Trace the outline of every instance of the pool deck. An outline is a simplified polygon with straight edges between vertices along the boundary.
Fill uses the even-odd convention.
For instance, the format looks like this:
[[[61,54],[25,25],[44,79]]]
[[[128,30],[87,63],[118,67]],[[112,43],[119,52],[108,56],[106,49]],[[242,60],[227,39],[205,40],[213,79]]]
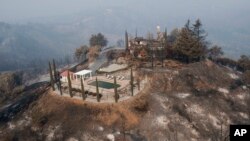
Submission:
[[[84,100],[86,101],[94,103],[115,103],[114,96],[114,89],[107,89],[99,88],[99,92],[103,95],[100,102],[97,102],[96,96],[94,96],[88,95],[86,99]],[[117,80],[117,84],[120,84],[121,86],[118,90],[122,90],[125,89],[126,93],[122,93],[119,91],[118,92],[118,93],[120,97],[118,101],[120,102],[132,98],[133,96],[131,96],[129,80]],[[87,90],[95,93],[96,91],[96,87],[87,84],[95,81],[95,77],[94,76],[92,80],[90,79],[84,82],[85,90]],[[146,79],[142,80],[140,84],[141,84],[141,90],[137,90],[139,89],[135,87],[134,90],[134,96],[138,94],[139,93],[145,88],[148,81],[147,77]],[[100,80],[113,83],[113,79],[108,79],[104,76],[98,76],[98,80]],[[80,82],[76,81],[73,81],[72,84],[74,88],[80,88]],[[80,95],[76,95],[72,97],[75,99],[82,100],[82,98]],[[70,96],[69,94],[64,92],[62,96],[70,98]],[[54,94],[60,95],[60,93],[57,89]],[[63,85],[68,85],[67,83],[63,83]]]
[[[93,79],[90,78],[84,81],[84,87],[85,91],[94,92],[95,94],[96,90],[96,86],[90,85],[88,85],[92,82],[96,81],[96,77],[91,78]],[[121,90],[126,89],[129,85],[129,81],[131,80],[127,80],[125,79],[121,80],[117,79],[117,84],[121,85],[120,86],[119,88],[118,86],[118,91]],[[113,88],[109,89],[104,88],[100,87],[99,88],[99,92],[104,95],[111,94],[111,93],[113,94],[114,93],[114,89]],[[103,76],[97,76],[98,81],[103,81],[107,82],[114,83],[114,79],[108,79],[107,77]],[[72,80],[72,87],[74,88],[81,89],[81,82],[78,80]],[[63,86],[67,86],[68,85],[66,81],[65,83],[64,81]]]

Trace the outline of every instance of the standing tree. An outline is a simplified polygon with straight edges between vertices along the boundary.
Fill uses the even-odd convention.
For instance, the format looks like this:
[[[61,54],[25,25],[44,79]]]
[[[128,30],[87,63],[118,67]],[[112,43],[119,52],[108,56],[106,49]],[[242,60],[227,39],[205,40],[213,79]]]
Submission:
[[[192,32],[191,29],[190,24],[190,20],[188,19],[184,27],[186,29],[191,32]]]
[[[82,99],[85,100],[86,98],[84,87],[83,80],[81,76],[81,89]]]
[[[100,48],[99,46],[93,46],[95,47],[90,47],[88,53],[88,61],[91,62],[92,62],[99,56]]]
[[[216,45],[214,46],[208,50],[208,58],[214,61],[215,60],[220,57],[224,54],[221,48],[222,47],[220,47]]]
[[[195,40],[192,35],[192,34],[189,29],[185,27],[186,28],[182,28],[176,41],[174,44],[173,48],[174,50],[177,54],[178,55],[177,58],[180,59],[185,62],[189,63],[194,56],[195,53],[197,57],[200,54],[198,50],[194,49]]]
[[[107,45],[108,42],[106,38],[103,34],[99,33],[96,35],[92,35],[89,41],[91,47],[92,46],[99,46],[103,47]]]
[[[205,58],[205,55],[207,50],[207,46],[208,42],[206,40],[207,33],[205,31],[202,27],[202,24],[200,20],[198,18],[193,25],[192,29],[193,35],[196,40],[195,48],[198,49],[202,50],[201,51],[200,57],[202,57],[199,59]]]
[[[75,53],[75,57],[77,61],[84,61],[86,58],[88,51],[88,46],[84,45],[84,46],[79,47],[81,48],[76,48]]]
[[[67,74],[68,86],[70,97],[73,97],[72,92],[72,88],[70,76],[69,72],[69,70]]]
[[[55,89],[54,84],[54,80],[52,70],[51,63],[49,61],[49,66],[50,80],[51,86],[54,92]]]
[[[97,101],[100,102],[100,99],[101,97],[99,93],[99,90],[98,81],[96,77],[96,93]]]
[[[57,76],[59,78],[58,82],[58,86],[60,93],[60,95],[63,95],[62,90],[61,84],[60,73],[58,71]]]
[[[244,72],[242,76],[242,78],[243,82],[247,85],[246,86],[250,88],[250,70],[248,70]],[[250,101],[249,100],[249,102],[250,102]]]
[[[198,19],[195,24],[194,23],[193,28],[190,27],[189,20],[188,21],[185,26],[185,27],[182,28],[176,41],[173,48],[178,57],[176,57],[188,63],[194,61],[200,61],[205,56],[207,48],[207,43],[205,39],[206,36],[204,30],[202,30],[201,25],[201,24]]]
[[[139,77],[135,80],[137,81],[138,91],[140,91],[140,78]]]
[[[125,118],[125,117],[123,113],[121,113],[120,117],[121,115],[121,127],[122,131],[121,131],[123,134],[123,141],[126,141],[126,131],[125,133],[126,129],[126,126],[125,121],[126,123]]]
[[[167,28],[165,28],[165,31],[163,35],[163,43],[164,47],[167,47],[168,45],[168,39],[167,32]]]
[[[117,86],[116,77],[114,77],[114,87],[115,85],[114,90],[114,92],[115,96],[114,94],[115,101],[117,104],[119,97],[119,95],[117,91]]]
[[[57,74],[55,61],[53,58],[53,71],[55,83],[57,83],[58,77],[57,79]]]
[[[248,70],[250,70],[250,56],[242,55],[238,61],[238,63],[237,61],[240,70],[244,72]]]
[[[165,29],[165,31],[163,35],[163,38],[161,52],[161,58],[162,68],[164,65],[164,61],[166,54],[166,52],[168,44],[167,33],[167,29]]]
[[[179,34],[179,32],[178,28],[176,28],[171,31],[169,36],[168,39],[169,44],[171,44],[172,45],[176,40]]]
[[[59,91],[62,96],[62,92],[61,85],[60,76],[59,72],[56,71],[56,66],[54,58],[53,60],[53,65],[54,75],[54,79],[57,86],[57,88]]]
[[[126,50],[124,51],[128,52],[129,51],[128,44],[128,34],[126,30],[125,33],[125,46]]]
[[[155,53],[153,45],[153,40],[154,38],[152,33],[148,32],[146,36],[148,37],[146,37],[148,41],[147,47],[148,46],[149,49],[150,47],[150,55],[151,65],[153,69],[154,67],[154,61]]]
[[[131,90],[131,95],[132,97],[134,92],[133,91],[134,84],[132,83],[134,83],[133,72],[131,67],[131,76],[130,80]]]

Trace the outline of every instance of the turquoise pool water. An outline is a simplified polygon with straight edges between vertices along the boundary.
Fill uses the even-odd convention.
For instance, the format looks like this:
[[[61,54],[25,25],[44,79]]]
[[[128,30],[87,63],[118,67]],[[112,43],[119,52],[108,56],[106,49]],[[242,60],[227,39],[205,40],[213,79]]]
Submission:
[[[121,86],[118,84],[114,85],[116,84],[108,82],[102,81],[98,81],[98,86],[102,88],[108,89],[112,89],[116,87],[117,87],[117,88]],[[89,85],[96,86],[96,81],[92,81],[94,82],[89,83]]]

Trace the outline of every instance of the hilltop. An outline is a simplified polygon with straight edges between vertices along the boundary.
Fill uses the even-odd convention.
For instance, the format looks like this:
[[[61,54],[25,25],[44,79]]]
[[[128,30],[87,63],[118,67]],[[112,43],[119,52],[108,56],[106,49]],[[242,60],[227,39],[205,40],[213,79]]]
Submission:
[[[80,140],[107,140],[107,136],[111,137],[115,136],[115,140],[123,140],[125,135],[125,140],[130,141],[159,140],[195,140],[199,141],[224,139],[228,139],[228,128],[229,124],[249,124],[250,89],[246,87],[244,83],[238,83],[241,79],[242,74],[226,67],[217,65],[210,61],[202,61],[197,63],[185,64],[179,64],[179,67],[174,68],[170,68],[164,71],[160,68],[156,68],[152,71],[141,70],[140,76],[144,77],[148,76],[149,80],[146,88],[140,93],[132,98],[117,104],[96,104],[79,100],[58,96],[51,91],[47,91],[41,98],[31,104],[27,110],[16,117],[6,125],[1,125],[1,131],[0,138],[7,140],[15,139],[22,140]]]

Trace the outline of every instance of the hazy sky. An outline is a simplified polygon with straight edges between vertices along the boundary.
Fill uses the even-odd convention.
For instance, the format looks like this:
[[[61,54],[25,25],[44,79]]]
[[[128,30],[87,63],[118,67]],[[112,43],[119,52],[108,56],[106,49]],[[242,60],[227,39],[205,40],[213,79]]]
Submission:
[[[249,50],[250,42],[250,0],[0,0],[0,21],[12,23],[39,22],[47,22],[47,18],[52,19],[53,22],[58,19],[62,19],[63,22],[72,22],[66,17],[72,17],[72,15],[83,15],[87,13],[87,17],[96,17],[100,18],[100,13],[103,14],[103,9],[108,9],[114,13],[113,20],[108,19],[101,19],[108,22],[105,28],[113,28],[113,24],[118,24],[114,19],[117,19],[124,24],[120,27],[116,29],[124,31],[126,29],[133,31],[138,28],[138,34],[145,34],[141,32],[154,31],[156,26],[167,27],[169,31],[176,27],[182,27],[189,18],[192,22],[198,18],[200,18],[209,36],[207,37],[217,44],[224,46],[233,48],[230,53],[234,55],[237,50],[236,48],[245,48],[242,50]],[[100,20],[97,24],[101,24]],[[92,14],[89,16],[88,13]]]
[[[90,8],[111,7],[117,7],[137,9],[142,11],[146,13],[166,13],[168,16],[170,14],[182,17],[188,17],[195,16],[203,18],[223,18],[235,16],[241,16],[241,14],[248,14],[250,11],[250,0],[0,0],[0,21],[17,21],[20,19],[26,19],[36,17],[46,17],[53,16],[64,15],[81,12]]]

